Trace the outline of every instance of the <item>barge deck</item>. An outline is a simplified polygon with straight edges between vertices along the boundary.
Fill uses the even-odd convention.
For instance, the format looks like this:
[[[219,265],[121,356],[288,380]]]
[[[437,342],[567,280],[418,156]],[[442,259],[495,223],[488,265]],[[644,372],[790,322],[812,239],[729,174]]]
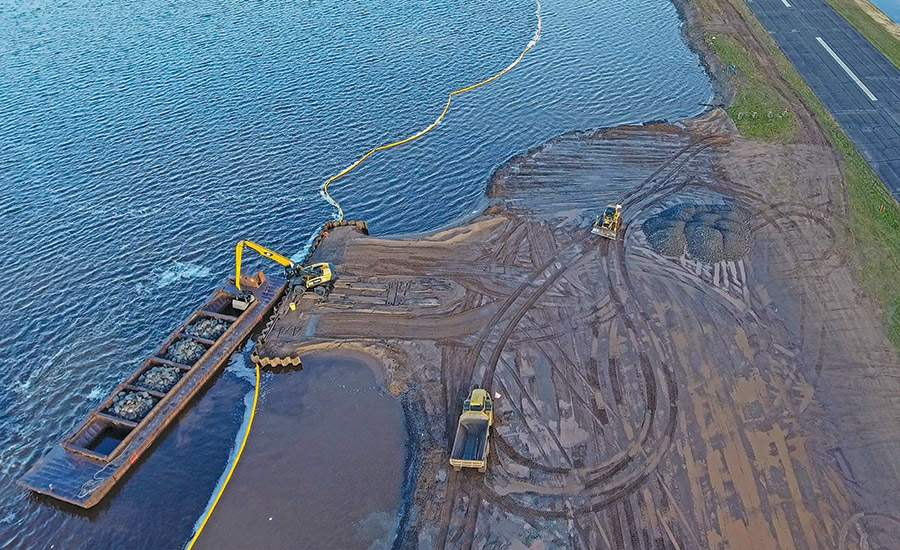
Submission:
[[[234,309],[232,302],[236,289],[230,280],[214,292],[210,299],[169,336],[160,348],[148,358],[96,408],[80,426],[34,465],[19,482],[21,486],[82,508],[90,508],[98,504],[176,418],[192,399],[224,366],[232,354],[248,337],[284,293],[286,282],[284,278],[257,276],[258,287],[246,289],[256,298],[244,311]],[[134,393],[150,406],[141,418],[126,419],[132,415],[116,408],[122,397]],[[168,378],[178,380],[169,389],[147,387],[148,371],[162,366]],[[195,324],[205,320],[228,328],[212,339],[198,335]],[[172,354],[188,347],[177,343],[187,339],[196,353],[203,352],[191,365],[183,354]]]

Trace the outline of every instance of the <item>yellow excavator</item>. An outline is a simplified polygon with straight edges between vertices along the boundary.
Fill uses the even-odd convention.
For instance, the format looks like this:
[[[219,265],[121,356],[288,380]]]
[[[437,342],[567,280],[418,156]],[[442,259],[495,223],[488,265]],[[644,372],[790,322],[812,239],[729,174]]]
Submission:
[[[284,267],[285,275],[290,287],[300,285],[306,290],[312,290],[321,297],[327,296],[334,289],[335,271],[332,263],[319,263],[308,266],[299,266],[288,258],[267,248],[248,240],[243,240],[236,244],[235,255],[236,260],[235,285],[240,293],[233,302],[234,307],[242,310],[247,308],[254,299],[252,294],[246,293],[241,289],[241,270],[243,250],[245,246],[278,263]]]

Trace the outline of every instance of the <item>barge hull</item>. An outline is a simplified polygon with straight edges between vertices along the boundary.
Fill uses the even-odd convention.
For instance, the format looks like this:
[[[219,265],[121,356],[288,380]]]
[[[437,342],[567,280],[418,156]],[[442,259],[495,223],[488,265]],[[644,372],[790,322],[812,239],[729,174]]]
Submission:
[[[231,356],[272,309],[284,292],[286,284],[284,277],[267,278],[258,288],[248,289],[256,299],[247,310],[231,317],[210,310],[209,304],[227,302],[233,297],[233,284],[229,281],[221,288],[177,330],[172,333],[155,355],[147,359],[137,371],[117,388],[89,417],[80,427],[35,464],[18,483],[25,488],[86,509],[95,506],[113,489],[116,484],[177,418],[196,394],[223,368]],[[110,416],[108,409],[113,397],[120,391],[134,389],[136,379],[139,373],[156,364],[177,365],[183,370],[182,378],[161,398],[156,406],[139,422],[126,422]],[[206,317],[235,319],[228,330],[209,346],[208,350],[191,366],[179,365],[163,358],[164,351],[178,339],[191,338],[185,332],[186,326],[201,317]],[[88,445],[78,448],[79,440],[96,431],[91,423],[116,422],[131,431],[108,456],[101,456]]]

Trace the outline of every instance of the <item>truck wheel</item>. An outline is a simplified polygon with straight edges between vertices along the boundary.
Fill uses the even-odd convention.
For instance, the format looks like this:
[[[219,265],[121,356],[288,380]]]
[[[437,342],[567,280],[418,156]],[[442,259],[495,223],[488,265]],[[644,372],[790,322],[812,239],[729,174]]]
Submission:
[[[321,286],[318,286],[314,287],[314,291],[317,295],[321,297],[325,297],[327,292],[326,288],[325,287],[320,285]]]

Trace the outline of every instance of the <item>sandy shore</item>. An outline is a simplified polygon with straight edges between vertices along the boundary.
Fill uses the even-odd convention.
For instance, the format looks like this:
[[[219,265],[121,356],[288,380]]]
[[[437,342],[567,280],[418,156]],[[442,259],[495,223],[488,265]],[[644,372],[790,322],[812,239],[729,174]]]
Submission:
[[[874,20],[882,26],[891,34],[900,40],[900,25],[885,14],[876,6],[867,0],[855,0],[856,4]]]

